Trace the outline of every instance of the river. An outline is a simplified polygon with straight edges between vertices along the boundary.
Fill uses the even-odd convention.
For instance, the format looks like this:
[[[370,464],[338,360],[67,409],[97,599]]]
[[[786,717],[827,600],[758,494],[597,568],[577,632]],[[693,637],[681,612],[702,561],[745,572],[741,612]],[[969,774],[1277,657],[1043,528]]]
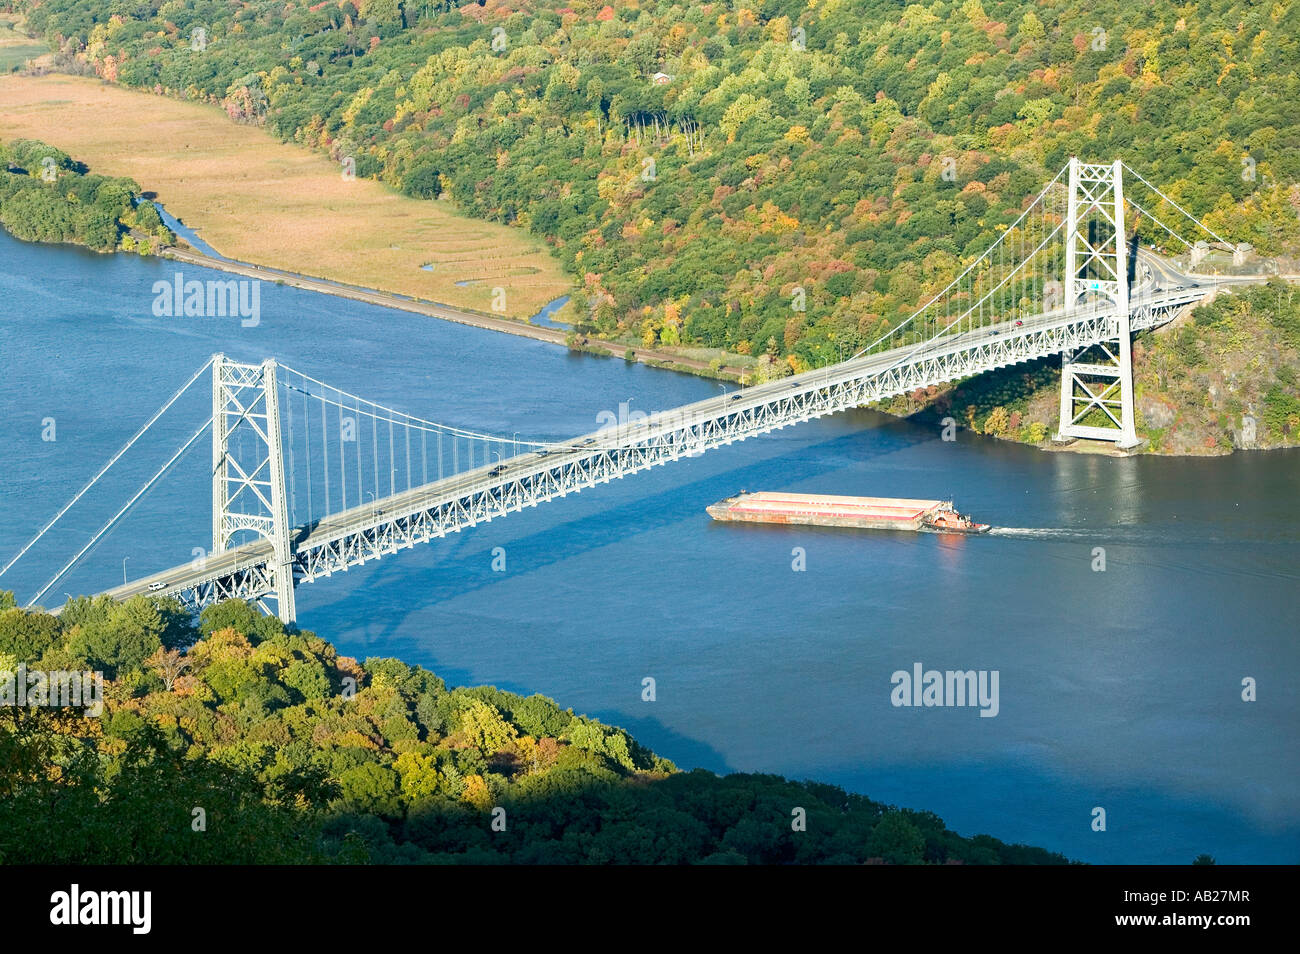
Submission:
[[[353,656],[391,655],[432,668],[450,682],[549,694],[564,705],[623,727],[682,767],[769,772],[833,782],[886,802],[937,812],[956,831],[1036,844],[1088,862],[1185,863],[1204,851],[1222,862],[1300,862],[1300,653],[1297,649],[1300,451],[1254,452],[1213,459],[1111,458],[1041,451],[964,433],[945,443],[936,429],[863,410],[790,428],[566,498],[298,589],[299,621]],[[556,440],[595,429],[601,412],[660,410],[716,393],[719,383],[560,349],[539,342],[265,283],[256,327],[228,318],[154,318],[152,284],[177,272],[175,263],[23,244],[0,232],[0,445],[4,450],[0,556],[6,561],[215,350],[245,361],[274,357],[322,380],[422,417],[482,431]],[[741,489],[954,498],[961,509],[1001,529],[977,538],[713,524],[703,508]],[[188,560],[211,531],[204,439],[44,602],[106,587],[132,577]],[[111,473],[0,582],[27,600],[191,433],[210,411],[207,383],[201,381]],[[890,676],[919,662],[926,669],[998,672],[998,714],[988,718],[972,707],[894,707]],[[1257,701],[1243,701],[1243,679],[1256,680]],[[505,572],[493,572],[493,548],[505,548]],[[655,701],[642,701],[644,678],[655,679]],[[1095,808],[1105,809],[1105,831],[1094,831]]]

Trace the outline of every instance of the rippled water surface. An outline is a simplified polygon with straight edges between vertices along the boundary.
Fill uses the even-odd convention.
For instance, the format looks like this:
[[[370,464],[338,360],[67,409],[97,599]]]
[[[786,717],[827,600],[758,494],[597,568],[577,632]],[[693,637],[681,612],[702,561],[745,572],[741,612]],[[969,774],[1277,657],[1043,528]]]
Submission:
[[[1222,862],[1300,862],[1298,585],[1300,452],[1239,453],[1223,459],[1107,458],[1043,452],[966,434],[947,444],[930,428],[862,411],[792,428],[581,493],[299,589],[299,620],[354,656],[393,655],[431,667],[450,681],[540,692],[627,729],[678,764],[830,780],[884,801],[937,811],[956,831],[1038,844],[1087,861],[1186,862],[1206,851]],[[237,319],[153,318],[151,286],[176,272],[175,264],[22,244],[0,234],[0,447],[4,447],[0,555],[11,556],[213,351],[247,361],[273,356],[315,377],[411,413],[475,430],[554,439],[594,430],[600,412],[664,409],[717,392],[717,383],[271,284],[262,287],[260,325],[244,329]],[[703,508],[741,488],[955,498],[960,508],[1000,528],[982,538],[713,524]],[[209,444],[204,440],[44,602],[106,587],[132,577],[188,560],[210,535]],[[144,453],[133,452],[0,582],[27,600],[194,430],[211,409],[202,381],[159,424]],[[919,662],[927,669],[998,670],[1001,708],[993,719],[972,708],[897,708],[890,704],[891,674]],[[1090,830],[1094,807],[1107,809],[1107,832]],[[657,702],[641,702],[643,677],[656,679]],[[1241,701],[1245,677],[1257,679],[1258,702]],[[506,572],[492,572],[492,548],[506,548]],[[1105,549],[1105,572],[1093,571],[1097,547]],[[49,418],[57,440],[40,439]],[[807,570],[791,569],[801,547]]]

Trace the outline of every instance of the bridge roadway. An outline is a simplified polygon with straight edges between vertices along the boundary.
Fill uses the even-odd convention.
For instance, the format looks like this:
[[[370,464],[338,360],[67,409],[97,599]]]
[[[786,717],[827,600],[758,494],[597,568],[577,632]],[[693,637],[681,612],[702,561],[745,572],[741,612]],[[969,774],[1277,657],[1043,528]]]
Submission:
[[[795,423],[975,373],[1103,341],[1113,334],[1113,305],[1106,303],[1077,308],[1070,316],[1060,308],[1021,320],[1008,320],[869,355],[698,402],[516,456],[340,512],[293,531],[295,581],[309,581],[522,508],[653,466]],[[106,590],[115,600],[143,593],[177,596],[194,610],[229,597],[255,599],[272,594],[272,543],[260,540]],[[1153,269],[1152,275],[1134,286],[1130,322],[1133,331],[1155,327],[1171,319],[1179,309],[1210,294],[1215,287],[1263,280],[1254,278],[1210,279]],[[1157,286],[1156,275],[1171,287]]]

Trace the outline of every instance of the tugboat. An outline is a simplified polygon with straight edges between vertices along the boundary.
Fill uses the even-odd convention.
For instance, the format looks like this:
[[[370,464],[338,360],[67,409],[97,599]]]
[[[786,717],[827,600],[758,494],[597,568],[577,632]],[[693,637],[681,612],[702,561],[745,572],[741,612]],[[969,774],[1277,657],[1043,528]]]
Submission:
[[[991,525],[973,522],[967,515],[959,513],[954,509],[951,501],[945,501],[931,511],[927,513],[923,520],[924,526],[928,529],[939,532],[976,534],[987,532],[991,529]]]

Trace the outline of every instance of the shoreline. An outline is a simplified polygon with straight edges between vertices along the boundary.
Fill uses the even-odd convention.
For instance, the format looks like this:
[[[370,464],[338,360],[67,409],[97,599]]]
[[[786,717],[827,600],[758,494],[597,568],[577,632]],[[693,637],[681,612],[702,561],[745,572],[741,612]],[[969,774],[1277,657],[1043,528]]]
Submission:
[[[221,256],[304,275],[317,276],[495,315],[492,288],[507,287],[510,307],[500,317],[526,318],[574,288],[574,281],[543,241],[520,229],[467,216],[450,203],[405,196],[378,180],[346,177],[330,155],[299,143],[283,142],[262,127],[232,122],[224,110],[212,103],[166,97],[88,77],[55,72],[39,75],[0,74],[0,140],[32,139],[72,156],[96,174],[128,178],[140,185],[145,197],[200,234]],[[131,122],[104,125],[103,116],[131,117]]]
[[[442,303],[422,300],[380,290],[356,286],[224,258],[217,258],[189,248],[168,246],[161,250],[160,258],[239,275],[256,280],[267,280],[297,288],[389,308],[393,308],[473,327],[510,334],[564,347],[569,350],[626,359],[629,350],[637,362],[660,368],[688,373],[708,372],[718,379],[737,381],[746,369],[725,366],[714,372],[709,363],[661,351],[583,336],[576,343],[569,340],[577,332],[535,325],[524,319],[507,318]]]
[[[715,370],[708,362],[584,335],[574,340],[576,331],[532,324],[528,319],[509,318],[446,304],[253,264],[204,253],[189,246],[171,245],[163,247],[155,257],[229,273],[256,280],[269,280],[279,284],[383,307],[392,308],[477,328],[510,334],[566,348],[570,351],[629,360],[626,352],[631,351],[633,360],[657,368],[740,384],[749,369],[723,366]],[[1156,454],[1145,439],[1128,451],[1083,439],[1035,444],[1004,437],[996,438],[1044,452],[1123,458],[1138,456],[1223,457],[1241,450],[1282,450],[1299,445],[1285,445],[1276,448],[1236,447],[1225,453]],[[898,414],[876,406],[877,410],[900,420],[925,419],[928,409]],[[102,251],[76,246],[100,254],[112,254],[120,250]],[[1296,282],[1297,276],[1287,274],[1283,279]]]
[[[708,363],[663,352],[584,336],[576,343],[569,338],[577,332],[531,324],[525,319],[505,318],[438,302],[420,300],[397,294],[208,255],[190,248],[167,246],[160,251],[161,258],[335,296],[383,307],[397,309],[464,325],[509,334],[563,347],[571,351],[627,360],[626,353],[629,349],[637,362],[661,369],[739,383],[747,369],[724,366],[715,371]],[[1124,451],[1093,441],[1077,439],[1068,442],[1033,444],[1006,438],[996,438],[1047,453],[1068,453],[1120,458],[1139,456],[1220,457],[1243,450],[1263,450],[1288,448],[1235,448],[1227,454],[1154,454],[1145,439],[1134,449]],[[903,421],[925,414],[924,410],[907,414],[894,414],[881,408],[873,408]]]

